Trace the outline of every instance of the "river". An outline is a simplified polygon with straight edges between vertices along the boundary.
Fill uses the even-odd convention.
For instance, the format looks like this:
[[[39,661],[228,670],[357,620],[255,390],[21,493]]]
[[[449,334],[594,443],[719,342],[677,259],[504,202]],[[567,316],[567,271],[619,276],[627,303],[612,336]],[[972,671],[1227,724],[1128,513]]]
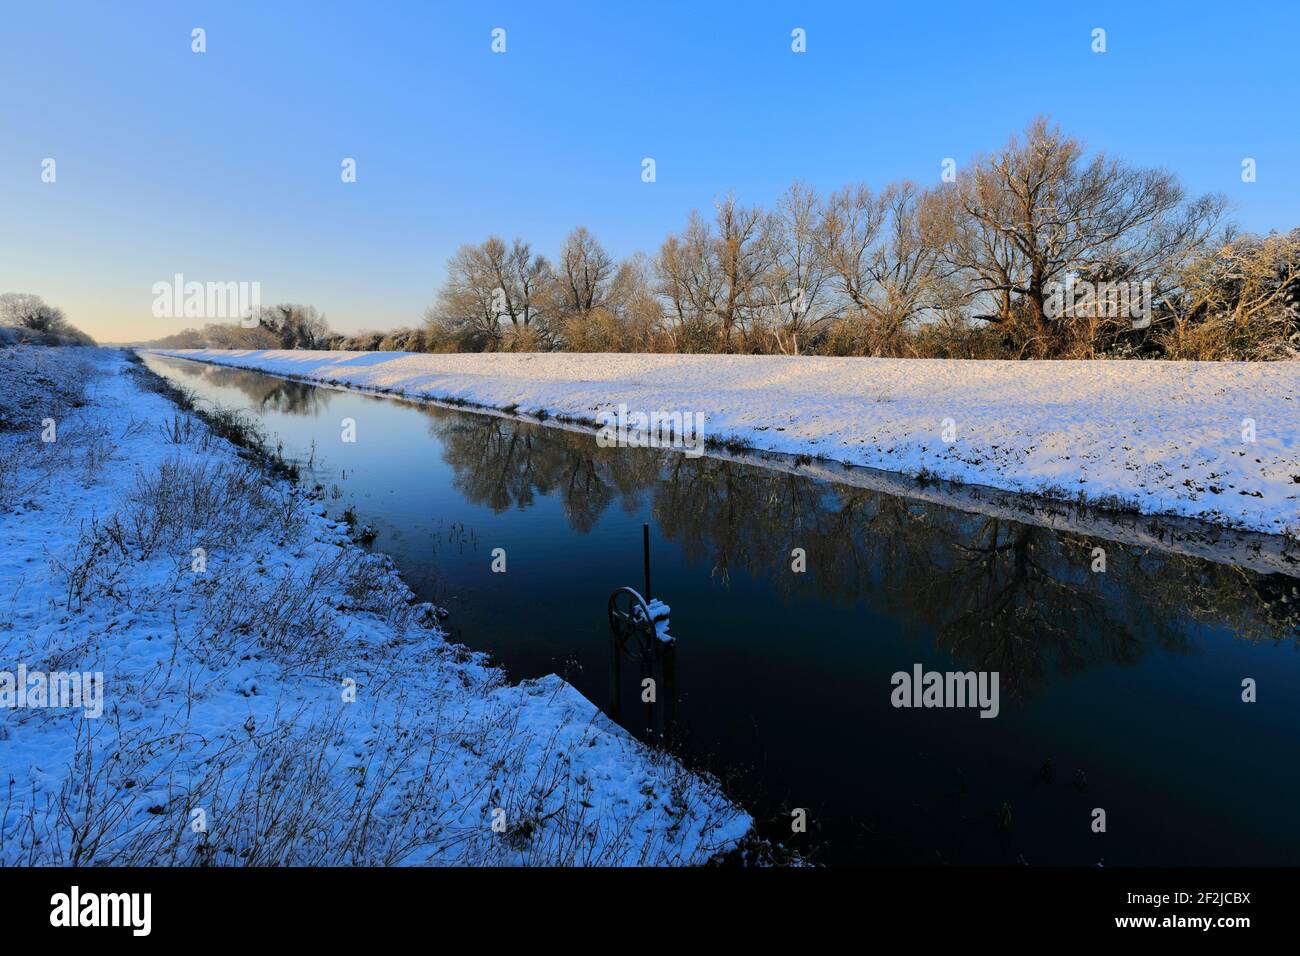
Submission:
[[[664,707],[642,708],[638,668],[625,661],[618,721],[642,737],[661,741],[691,765],[712,770],[757,819],[762,832],[826,864],[1230,865],[1300,863],[1300,824],[1294,811],[1300,780],[1296,735],[1300,722],[1300,578],[1040,525],[742,462],[649,449],[600,448],[590,434],[148,354],[148,366],[209,402],[246,409],[303,469],[333,515],[350,508],[377,532],[370,546],[391,556],[419,597],[447,607],[450,638],[488,653],[516,680],[557,672],[600,706],[612,710],[607,598],[619,586],[642,587],[641,526],[651,525],[653,592],[672,608],[671,631],[678,638],[670,676],[652,668]],[[923,670],[998,672],[999,714],[986,720],[977,708],[895,708],[891,675]],[[806,814],[807,833],[791,832],[796,809]],[[355,423],[355,442],[342,441],[346,418]],[[1242,701],[1246,680],[1255,681],[1255,702]]]

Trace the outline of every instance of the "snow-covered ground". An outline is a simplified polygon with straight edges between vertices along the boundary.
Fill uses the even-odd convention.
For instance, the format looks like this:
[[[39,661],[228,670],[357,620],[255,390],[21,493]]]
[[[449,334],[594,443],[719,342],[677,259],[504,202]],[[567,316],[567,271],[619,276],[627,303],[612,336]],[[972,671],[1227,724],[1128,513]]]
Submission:
[[[557,676],[510,686],[481,656],[445,641],[432,606],[417,604],[387,558],[362,551],[302,490],[250,463],[198,418],[154,390],[159,382],[114,350],[0,348],[0,760],[0,864],[669,864],[702,862],[748,833],[752,821],[705,778],[686,772],[674,759],[640,744]],[[21,666],[27,674],[102,673],[102,707],[49,707],[31,690],[23,702],[13,683]]]
[[[704,437],[718,442],[1097,504],[1154,515],[1178,515],[1271,534],[1300,535],[1300,363],[1030,362],[864,359],[813,357],[611,354],[427,354],[353,352],[180,350],[167,354],[352,387],[550,416],[598,427],[601,415],[624,403],[632,413],[673,412],[702,415]]]

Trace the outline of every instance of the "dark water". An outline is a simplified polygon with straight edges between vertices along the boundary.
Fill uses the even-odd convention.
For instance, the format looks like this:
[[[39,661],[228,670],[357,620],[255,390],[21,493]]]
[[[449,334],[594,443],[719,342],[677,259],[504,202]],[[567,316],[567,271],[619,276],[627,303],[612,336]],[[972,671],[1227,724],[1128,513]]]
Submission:
[[[331,514],[351,504],[422,597],[447,606],[454,638],[491,654],[516,679],[559,672],[595,702],[608,707],[610,662],[606,601],[614,587],[641,584],[641,523],[652,523],[654,592],[672,606],[676,650],[673,744],[689,762],[716,770],[769,834],[827,863],[1299,864],[1300,580],[1074,535],[745,465],[651,450],[600,448],[585,434],[317,387],[253,373],[149,356],[148,365],[216,403],[250,409],[325,488]],[[975,709],[891,707],[891,675],[919,664],[928,669],[998,671],[1001,715],[982,720]],[[625,666],[623,725],[644,735],[647,721],[634,692],[638,675]],[[808,833],[791,834],[791,809],[807,809]],[[1106,547],[1107,573],[1091,572],[1093,547]],[[807,551],[807,573],[791,571],[791,549]],[[1242,702],[1244,678],[1257,681],[1257,703]],[[356,420],[356,443],[340,441],[345,418]],[[506,573],[490,570],[495,548],[506,549]],[[1094,807],[1106,811],[1106,833],[1092,832]]]

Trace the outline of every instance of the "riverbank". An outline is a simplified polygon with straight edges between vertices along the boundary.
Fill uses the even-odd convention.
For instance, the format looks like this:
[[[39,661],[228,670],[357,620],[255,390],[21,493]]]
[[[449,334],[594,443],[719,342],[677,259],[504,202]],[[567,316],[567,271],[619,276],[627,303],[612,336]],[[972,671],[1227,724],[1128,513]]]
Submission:
[[[714,445],[787,454],[1094,505],[1116,511],[1190,518],[1232,528],[1300,538],[1300,367],[1297,363],[1023,362],[863,359],[804,357],[619,354],[426,354],[359,352],[160,350],[164,354],[324,383],[560,419],[596,429],[620,403],[633,412],[675,412],[699,417],[701,437]]]
[[[744,837],[752,822],[708,781],[631,737],[557,676],[511,685],[479,655],[447,642],[434,607],[416,602],[388,559],[361,549],[304,491],[273,472],[236,420],[209,421],[174,403],[176,391],[116,350],[0,348],[0,537],[0,670],[29,675],[87,674],[80,692],[103,708],[16,693],[0,717],[0,769],[7,789],[0,824],[0,861],[10,864],[615,865],[702,863]]]

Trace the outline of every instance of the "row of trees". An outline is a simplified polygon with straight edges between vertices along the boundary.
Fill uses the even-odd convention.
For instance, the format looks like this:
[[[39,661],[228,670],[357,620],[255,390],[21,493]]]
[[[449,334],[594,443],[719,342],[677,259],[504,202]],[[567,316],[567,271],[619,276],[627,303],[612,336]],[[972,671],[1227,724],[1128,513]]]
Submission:
[[[156,340],[149,344],[164,348],[274,349],[320,349],[337,347],[334,343],[339,337],[331,333],[325,316],[313,306],[284,303],[258,309],[244,321],[235,323],[211,323],[200,329],[190,328]]]
[[[534,252],[528,243],[517,239],[509,246],[495,236],[478,245],[462,247],[448,263],[448,277],[435,305],[426,311],[425,327],[431,348],[475,351],[511,348],[530,350],[566,349],[592,351],[652,349],[663,322],[663,310],[651,287],[652,266],[641,254],[618,264],[583,226],[566,237],[555,263]]]
[[[0,293],[0,346],[24,343],[59,346],[94,345],[94,341],[90,336],[76,328],[68,321],[62,309],[46,304],[40,296],[26,293]]]
[[[419,327],[343,336],[297,318],[308,306],[274,306],[258,329],[211,328],[165,339],[224,347],[310,347],[423,351],[540,350],[710,352],[990,358],[1084,358],[1128,355],[1199,359],[1279,359],[1300,357],[1300,234],[1242,235],[1226,222],[1222,196],[1189,197],[1172,173],[1086,153],[1081,143],[1040,118],[998,150],[931,187],[901,181],[876,190],[857,184],[824,196],[796,182],[771,209],[743,205],[730,195],[716,202],[712,217],[693,212],[682,230],[667,237],[653,256],[637,253],[619,262],[582,226],[569,234],[552,260],[525,241],[494,238],[460,248],[448,263],[447,279]]]
[[[1273,359],[1300,356],[1300,232],[1264,237],[1240,235],[1225,222],[1222,196],[1189,197],[1168,171],[1136,168],[1101,155],[1088,156],[1079,142],[1040,118],[998,152],[976,160],[951,181],[927,188],[903,181],[876,191],[859,184],[825,196],[795,183],[771,210],[740,205],[732,195],[718,202],[711,219],[693,212],[683,230],[666,238],[655,256],[615,263],[584,228],[569,234],[554,265],[518,239],[509,247],[497,238],[462,248],[450,262],[448,281],[426,317],[429,347],[474,350],[502,348],[754,352],[967,357],[1087,357],[1132,354],[1195,358]],[[1094,290],[1062,309],[1062,289]]]

